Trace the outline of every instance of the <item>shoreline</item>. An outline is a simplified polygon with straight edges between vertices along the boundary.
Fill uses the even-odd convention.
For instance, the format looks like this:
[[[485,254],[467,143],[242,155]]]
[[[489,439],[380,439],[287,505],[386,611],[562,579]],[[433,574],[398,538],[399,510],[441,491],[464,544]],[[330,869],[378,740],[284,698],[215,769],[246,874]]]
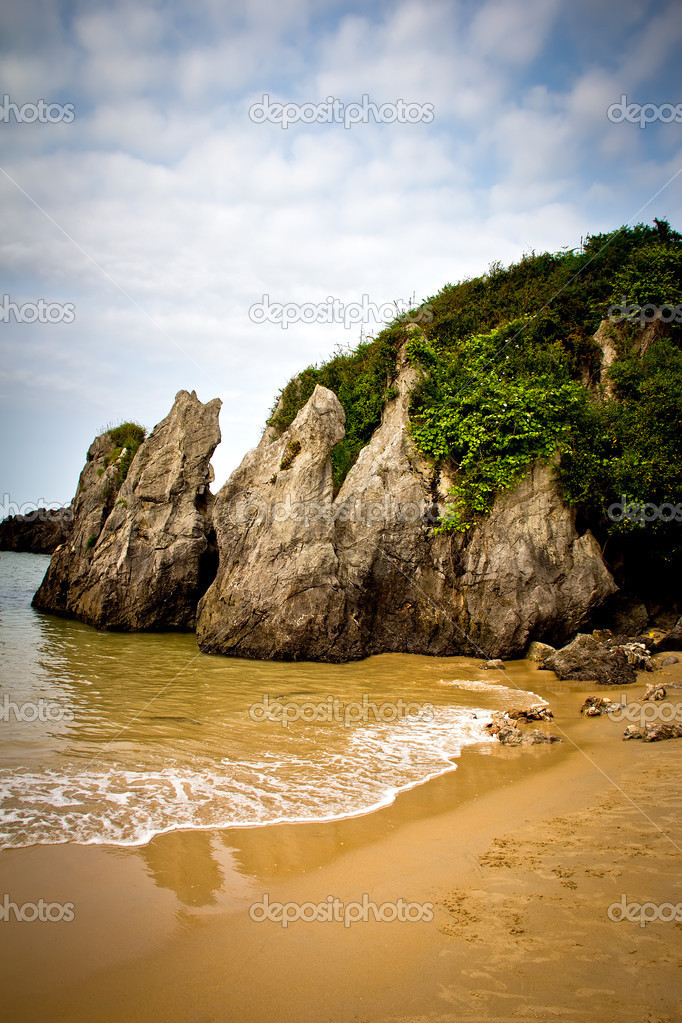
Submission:
[[[465,746],[453,770],[398,794],[393,803],[372,812],[335,821],[169,832],[143,846],[34,846],[2,853],[3,887],[18,902],[38,893],[75,904],[75,921],[41,926],[11,921],[1,929],[9,981],[5,1001],[15,1020],[219,1020],[372,1021],[541,1019],[673,1021],[682,1008],[680,924],[656,922],[646,927],[607,920],[607,907],[622,894],[680,902],[679,852],[655,827],[657,820],[682,848],[682,797],[671,789],[680,763],[677,741],[648,744],[621,741],[624,726],[604,718],[580,718],[578,710],[587,694],[604,693],[606,687],[560,682],[549,672],[537,672],[537,688],[555,712],[554,731],[577,743],[520,749]],[[247,910],[267,892],[271,901],[320,903],[331,894],[347,903],[367,895],[377,904],[400,899],[434,904],[433,922],[294,923],[286,930],[272,921],[254,923]],[[627,694],[636,699],[649,679],[666,680],[662,671],[641,676]],[[581,970],[587,995],[570,988]],[[547,975],[548,965],[560,961],[565,976]],[[625,984],[629,1005],[613,1003]],[[515,670],[526,662],[508,664],[512,681]],[[543,977],[554,997],[541,992]],[[636,961],[636,978],[627,968]]]

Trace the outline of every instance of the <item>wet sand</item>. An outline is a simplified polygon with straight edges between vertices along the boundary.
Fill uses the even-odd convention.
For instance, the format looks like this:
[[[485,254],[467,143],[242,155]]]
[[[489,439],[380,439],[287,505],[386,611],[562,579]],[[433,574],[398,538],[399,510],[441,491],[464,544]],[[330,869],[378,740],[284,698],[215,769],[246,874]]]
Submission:
[[[682,1018],[682,923],[611,921],[606,910],[625,893],[629,902],[682,903],[682,798],[679,785],[682,739],[659,743],[622,742],[624,723],[578,716],[585,695],[621,695],[587,683],[559,683],[553,675],[514,661],[508,668],[511,679],[548,699],[565,744],[521,749],[474,747],[464,749],[456,771],[400,795],[390,808],[345,821],[166,834],[139,848],[44,846],[1,853],[2,890],[19,904],[38,899],[74,903],[73,922],[0,923],[4,1018],[19,1021],[197,1021],[350,1023],[553,1020],[669,1023]],[[324,903],[328,896],[350,901],[433,903],[433,920],[416,922],[295,922],[285,929],[275,921],[253,922],[248,909],[268,892],[271,902]],[[682,663],[628,687],[628,702],[642,694],[645,681],[682,679]],[[668,699],[682,703],[682,689],[672,689]]]

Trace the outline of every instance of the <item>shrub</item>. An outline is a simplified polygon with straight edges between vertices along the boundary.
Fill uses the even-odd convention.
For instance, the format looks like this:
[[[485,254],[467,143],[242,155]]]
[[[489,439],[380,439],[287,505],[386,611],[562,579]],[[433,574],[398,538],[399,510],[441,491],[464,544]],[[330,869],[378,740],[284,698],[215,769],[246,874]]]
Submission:
[[[132,422],[125,422],[115,427],[109,428],[108,432],[113,441],[115,446],[113,450],[104,460],[104,468],[113,463],[117,463],[117,481],[119,488],[126,478],[134,457],[145,438],[146,434],[145,428],[139,424]]]

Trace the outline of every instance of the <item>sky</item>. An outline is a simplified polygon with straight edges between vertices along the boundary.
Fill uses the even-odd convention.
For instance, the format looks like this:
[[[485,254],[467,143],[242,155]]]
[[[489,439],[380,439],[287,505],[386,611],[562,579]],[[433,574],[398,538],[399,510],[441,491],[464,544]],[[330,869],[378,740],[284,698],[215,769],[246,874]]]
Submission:
[[[0,514],[70,501],[91,440],[107,425],[134,419],[150,429],[169,412],[178,389],[195,390],[202,401],[220,397],[222,442],[213,457],[217,488],[258,441],[277,393],[297,371],[378,332],[391,310],[435,295],[445,284],[485,273],[495,260],[507,265],[526,252],[578,247],[583,236],[661,217],[682,230],[682,125],[663,104],[682,104],[680,0],[434,0],[346,3],[329,0],[109,0],[23,0],[0,8],[0,200],[2,207],[0,318]],[[276,103],[311,118],[311,104],[326,104],[320,121],[283,124]],[[337,322],[302,322],[331,300]],[[276,302],[287,306],[288,326],[278,322]],[[364,97],[380,114],[359,112]]]

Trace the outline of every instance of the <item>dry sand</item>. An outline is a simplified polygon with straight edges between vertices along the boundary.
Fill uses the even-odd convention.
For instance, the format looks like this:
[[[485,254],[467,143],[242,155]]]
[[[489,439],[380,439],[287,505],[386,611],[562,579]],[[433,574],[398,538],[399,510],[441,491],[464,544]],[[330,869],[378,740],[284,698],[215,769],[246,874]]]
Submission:
[[[646,744],[622,741],[623,726],[607,718],[585,719],[578,712],[586,694],[616,695],[589,684],[565,683],[516,661],[508,671],[550,701],[565,744],[525,749],[464,750],[458,770],[400,796],[394,805],[371,815],[340,822],[168,834],[139,849],[63,846],[7,851],[0,855],[1,889],[19,903],[38,897],[75,904],[72,923],[0,923],[3,1017],[13,1021],[107,1021],[352,1023],[567,1020],[579,1022],[672,1023],[682,1018],[682,923],[612,921],[607,908],[626,894],[629,902],[682,903],[682,820],[679,775],[682,740]],[[267,892],[271,901],[323,903],[330,895],[349,903],[368,895],[377,905],[402,899],[435,906],[431,922],[296,922],[286,929],[274,921],[253,922],[247,910]],[[664,681],[682,678],[682,663],[654,677]],[[627,695],[633,701],[653,676],[643,676]],[[681,689],[669,691],[672,701],[682,701]]]

